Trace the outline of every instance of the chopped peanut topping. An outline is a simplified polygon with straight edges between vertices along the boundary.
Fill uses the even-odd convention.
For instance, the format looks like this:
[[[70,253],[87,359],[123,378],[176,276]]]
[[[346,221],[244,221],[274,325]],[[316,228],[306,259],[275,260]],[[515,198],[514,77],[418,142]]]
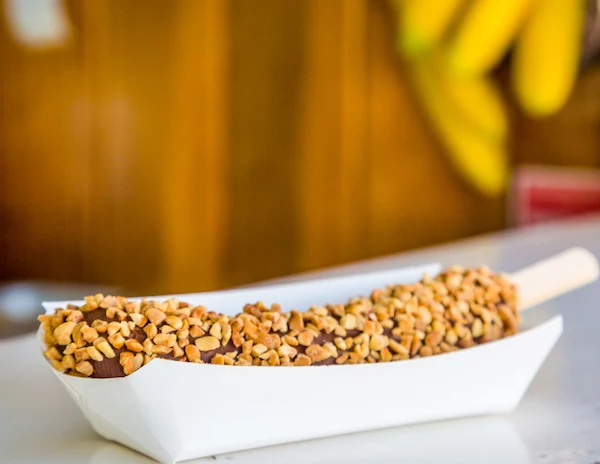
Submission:
[[[346,304],[315,306],[304,312],[297,311],[283,312],[279,305],[268,306],[261,302],[245,305],[243,312],[233,318],[173,299],[162,302],[150,300],[130,301],[122,297],[97,295],[86,297],[84,306],[69,305],[52,314],[39,316],[46,346],[45,356],[56,369],[75,375],[91,377],[100,375],[95,363],[117,363],[122,375],[129,375],[156,357],[191,362],[243,366],[306,366],[324,364],[349,364],[396,361],[447,353],[514,334],[520,323],[515,286],[504,277],[485,268],[466,270],[454,266],[434,278],[424,277],[419,283],[408,285],[394,285],[373,291],[370,297],[353,298]],[[96,320],[89,314],[98,314]]]

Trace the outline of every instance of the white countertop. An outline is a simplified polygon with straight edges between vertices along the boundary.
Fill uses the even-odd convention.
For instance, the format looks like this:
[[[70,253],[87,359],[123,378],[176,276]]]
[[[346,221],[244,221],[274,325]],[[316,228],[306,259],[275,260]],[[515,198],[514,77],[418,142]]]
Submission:
[[[390,463],[406,462],[457,463],[566,463],[595,464],[600,460],[600,285],[596,283],[525,313],[525,322],[533,325],[559,312],[564,316],[564,334],[538,374],[517,410],[508,415],[465,419],[389,429],[249,451],[187,462],[219,461],[237,463]],[[25,464],[58,463],[149,463],[153,461],[120,445],[105,441],[95,434],[41,356],[33,334],[0,342],[0,462]],[[584,246],[600,257],[600,217],[492,235],[457,243],[318,272],[311,275],[332,275],[390,268],[419,263],[438,261],[445,265],[457,263],[467,265],[489,264],[493,269],[512,271],[571,246]]]

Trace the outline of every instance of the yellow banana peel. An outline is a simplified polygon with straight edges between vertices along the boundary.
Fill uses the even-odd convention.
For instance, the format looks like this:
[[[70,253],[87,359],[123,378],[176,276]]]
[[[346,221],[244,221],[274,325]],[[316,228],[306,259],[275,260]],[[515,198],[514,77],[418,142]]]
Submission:
[[[538,0],[474,0],[470,5],[455,34],[448,45],[447,54],[448,63],[451,70],[460,76],[466,77],[484,73],[490,70],[500,62],[523,25],[527,15]]]
[[[585,1],[580,0],[543,0],[529,18],[517,40],[511,70],[511,83],[516,97],[521,107],[532,116],[540,117],[549,115],[557,111],[564,105],[572,90],[578,73],[586,11]]]
[[[405,55],[412,58],[422,56],[439,44],[451,23],[460,11],[466,0],[397,0],[396,4],[399,16],[398,43],[401,50]]]
[[[509,128],[508,116],[503,97],[497,85],[490,76],[484,75],[468,78],[459,78],[439,65],[436,69],[436,76],[442,91],[447,97],[449,101],[469,124],[476,127],[493,139],[502,140],[508,138]]]
[[[411,59],[408,63],[415,91],[424,110],[445,146],[449,157],[463,178],[485,195],[491,197],[500,195],[506,188],[509,176],[509,160],[507,144],[510,129],[507,112],[502,95],[488,72],[497,66],[514,44],[515,48],[511,70],[511,86],[521,107],[532,116],[546,116],[559,110],[565,103],[572,90],[578,72],[586,9],[586,0],[393,0],[399,19],[398,44],[403,53]]]
[[[411,67],[414,88],[428,117],[444,143],[448,154],[461,176],[487,197],[497,197],[503,193],[508,182],[509,172],[508,152],[505,140],[497,137],[492,137],[478,126],[473,124],[455,104],[450,96],[439,82],[437,73],[431,63],[425,60],[418,60]],[[485,112],[485,108],[480,106],[481,113]]]

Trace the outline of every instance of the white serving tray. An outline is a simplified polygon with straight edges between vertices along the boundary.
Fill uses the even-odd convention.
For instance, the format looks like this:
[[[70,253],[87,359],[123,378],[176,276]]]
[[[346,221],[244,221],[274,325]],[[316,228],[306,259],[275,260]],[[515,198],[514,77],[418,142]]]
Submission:
[[[469,418],[382,429],[354,434],[350,434],[271,446],[187,461],[185,464],[211,464],[216,457],[216,464],[397,464],[402,462],[424,464],[456,463],[515,464],[534,464],[521,437],[510,419],[503,415],[488,415]],[[89,464],[126,463],[148,464],[149,460],[144,458],[136,459],[128,448],[107,441],[103,443],[96,443],[91,454],[80,460]]]
[[[562,332],[562,318],[558,316],[542,324],[507,338],[464,350],[420,359],[378,364],[290,367],[234,366],[182,363],[156,359],[130,376],[114,379],[88,379],[65,375],[52,369],[65,386],[95,430],[105,438],[124,444],[165,464],[234,451],[347,433],[422,422],[509,411],[516,407],[536,373]],[[368,295],[375,288],[394,283],[417,282],[425,271],[434,276],[439,270],[438,265],[419,267],[265,287],[176,296],[181,300],[233,315],[249,302],[281,303],[284,310],[305,309],[311,305],[345,301],[353,296]],[[69,302],[43,303],[48,314]]]

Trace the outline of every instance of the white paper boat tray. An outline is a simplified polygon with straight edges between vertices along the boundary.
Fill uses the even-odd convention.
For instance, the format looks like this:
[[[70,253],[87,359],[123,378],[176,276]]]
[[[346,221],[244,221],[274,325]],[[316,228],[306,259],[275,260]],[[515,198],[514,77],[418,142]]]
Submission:
[[[54,371],[96,431],[105,438],[121,443],[166,464],[233,451],[381,428],[483,414],[507,412],[516,407],[543,362],[562,333],[562,318],[558,316],[542,324],[505,339],[459,351],[426,358],[379,364],[288,367],[236,366],[182,363],[156,359],[130,376],[116,379],[89,379],[70,376]],[[440,270],[438,265],[423,266],[337,278],[255,288],[173,296],[193,304],[202,304],[214,310],[233,315],[249,302],[280,303],[284,309],[306,309],[312,305],[342,302],[354,296],[367,295],[375,288],[394,283],[417,282],[425,272],[434,275]],[[43,303],[47,313],[70,302]]]

